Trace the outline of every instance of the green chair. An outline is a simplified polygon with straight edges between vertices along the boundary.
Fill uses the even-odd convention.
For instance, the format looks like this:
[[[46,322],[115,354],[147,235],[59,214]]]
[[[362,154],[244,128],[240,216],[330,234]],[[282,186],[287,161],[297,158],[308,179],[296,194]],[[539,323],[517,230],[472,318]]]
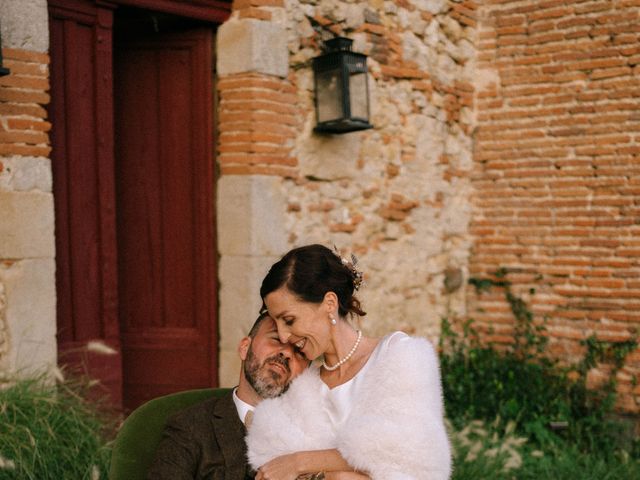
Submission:
[[[114,442],[112,453],[109,475],[109,480],[143,480],[152,461],[167,420],[172,414],[213,396],[219,397],[228,392],[229,388],[220,388],[216,389],[206,389],[192,390],[176,393],[153,399],[137,408],[126,418],[119,431]]]

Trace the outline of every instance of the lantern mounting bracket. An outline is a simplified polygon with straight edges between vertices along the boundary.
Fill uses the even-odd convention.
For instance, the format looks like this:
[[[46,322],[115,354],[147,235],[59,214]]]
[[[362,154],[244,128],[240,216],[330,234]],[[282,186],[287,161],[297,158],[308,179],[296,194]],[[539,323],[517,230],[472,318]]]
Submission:
[[[2,44],[1,36],[0,34],[0,76],[5,76],[10,74],[10,70],[7,68],[3,66]]]
[[[320,39],[324,44],[328,39],[333,38],[341,36],[333,30],[317,20],[316,18],[305,14],[305,16],[310,23],[313,29],[320,37]],[[330,34],[330,36],[327,36],[326,33]]]

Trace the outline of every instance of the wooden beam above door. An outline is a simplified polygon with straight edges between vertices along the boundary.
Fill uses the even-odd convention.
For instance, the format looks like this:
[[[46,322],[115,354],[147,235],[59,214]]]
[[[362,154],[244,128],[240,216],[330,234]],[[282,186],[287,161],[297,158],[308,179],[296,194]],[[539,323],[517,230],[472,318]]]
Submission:
[[[136,7],[149,10],[177,15],[184,17],[216,23],[221,23],[227,20],[231,12],[231,6],[232,0],[127,0],[109,0],[109,3]]]

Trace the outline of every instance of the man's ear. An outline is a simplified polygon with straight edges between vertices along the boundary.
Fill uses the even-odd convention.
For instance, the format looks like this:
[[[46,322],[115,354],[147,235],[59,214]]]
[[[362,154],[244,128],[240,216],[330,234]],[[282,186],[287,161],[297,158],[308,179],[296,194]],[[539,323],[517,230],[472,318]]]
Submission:
[[[240,342],[238,348],[239,355],[241,360],[245,362],[251,342],[251,338],[247,336],[248,337],[243,337]]]

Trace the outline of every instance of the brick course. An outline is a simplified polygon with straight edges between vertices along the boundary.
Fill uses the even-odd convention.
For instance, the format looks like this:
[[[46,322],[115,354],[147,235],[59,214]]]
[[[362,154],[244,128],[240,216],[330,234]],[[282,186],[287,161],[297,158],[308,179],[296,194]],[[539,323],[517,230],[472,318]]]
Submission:
[[[583,351],[578,342],[595,333],[601,340],[624,341],[640,333],[640,288],[640,214],[640,163],[638,143],[640,139],[640,82],[637,53],[640,42],[640,1],[526,1],[508,2],[496,0],[483,3],[479,15],[478,69],[494,72],[498,81],[484,85],[477,93],[477,119],[474,155],[474,213],[471,226],[474,239],[469,269],[472,276],[488,276],[499,267],[506,267],[524,275],[514,279],[514,289],[520,293],[536,287],[536,294],[528,298],[538,321],[547,316],[552,352],[574,361]],[[469,314],[478,320],[493,342],[511,342],[512,317],[500,295],[478,295],[470,292]],[[640,356],[637,352],[628,359],[624,375],[619,375],[620,409],[640,413],[640,394],[630,386],[640,373]],[[607,375],[603,369],[593,375]]]
[[[5,156],[15,155],[48,157],[51,150],[48,132],[52,126],[46,119],[47,114],[44,107],[49,103],[49,76],[48,72],[49,58],[47,54],[17,49],[3,48],[3,65],[10,69],[10,74],[0,78],[0,155]]]
[[[220,99],[218,110],[220,128],[218,142],[218,161],[222,174],[262,174],[292,177],[296,175],[297,160],[292,154],[293,142],[296,136],[299,120],[296,110],[296,90],[289,80],[261,74],[247,73],[227,76],[220,79],[217,86]]]

